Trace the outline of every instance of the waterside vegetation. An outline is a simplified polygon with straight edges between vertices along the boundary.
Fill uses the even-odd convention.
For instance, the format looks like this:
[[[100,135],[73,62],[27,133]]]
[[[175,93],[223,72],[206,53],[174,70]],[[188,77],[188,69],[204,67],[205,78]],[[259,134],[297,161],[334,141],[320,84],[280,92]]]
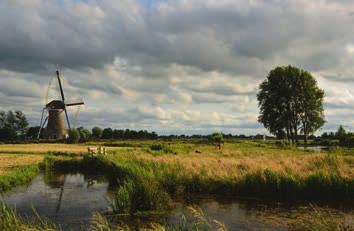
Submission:
[[[16,165],[3,166],[3,170],[0,174],[1,191],[7,190],[14,186],[28,182],[41,170],[45,172],[98,174],[109,180],[110,184],[115,186],[110,208],[110,215],[137,216],[148,213],[162,214],[170,209],[175,199],[184,200],[197,194],[216,195],[232,198],[247,197],[267,198],[272,200],[281,201],[306,200],[310,202],[323,201],[345,201],[352,202],[354,193],[354,155],[350,149],[337,149],[326,152],[317,152],[305,150],[300,150],[291,146],[280,146],[274,142],[265,142],[230,140],[225,140],[221,150],[207,140],[200,139],[190,140],[185,139],[168,141],[161,140],[155,141],[126,141],[92,142],[85,145],[49,144],[43,145],[39,144],[9,145],[0,145],[0,158],[29,158],[18,161]],[[81,155],[88,145],[101,145],[107,148],[107,155]],[[163,224],[151,224],[158,230],[208,230],[206,229],[181,229],[174,227],[167,227]],[[97,225],[97,219],[105,223],[105,214],[95,214],[92,223]],[[99,230],[115,230],[116,227],[108,227]],[[53,155],[59,153],[66,155]],[[26,160],[29,165],[24,165]]]

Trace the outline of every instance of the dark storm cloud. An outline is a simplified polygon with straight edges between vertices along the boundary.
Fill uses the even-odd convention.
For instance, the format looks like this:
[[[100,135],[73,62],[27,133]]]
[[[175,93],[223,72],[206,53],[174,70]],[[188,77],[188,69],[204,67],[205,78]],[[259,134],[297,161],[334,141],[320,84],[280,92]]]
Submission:
[[[335,50],[339,44],[329,44],[335,40],[341,42],[351,36],[343,23],[350,22],[334,10],[328,12],[327,8],[323,11],[304,11],[305,3],[290,1],[283,3],[275,1],[265,3],[261,1],[253,5],[245,1],[230,2],[224,5],[211,2],[193,1],[188,3],[181,1],[162,3],[157,7],[145,9],[135,1],[125,0],[118,3],[114,1],[101,1],[91,4],[74,1],[37,1],[5,0],[0,10],[1,23],[0,32],[0,65],[4,68],[19,71],[36,71],[57,65],[74,69],[87,67],[98,68],[113,61],[115,56],[120,55],[139,65],[152,62],[156,65],[163,65],[174,63],[201,68],[205,70],[226,70],[236,73],[250,73],[249,65],[245,65],[254,57],[255,60],[253,69],[257,69],[257,62],[261,61],[264,65],[281,54],[287,55],[288,45],[300,46],[304,43],[327,44],[327,48],[308,55],[315,64],[318,59],[327,66],[337,64]],[[297,56],[306,51],[298,50],[293,55]],[[147,67],[146,74],[152,69]],[[329,60],[323,62],[323,57]],[[321,21],[316,19],[321,16]]]
[[[347,89],[354,88],[354,62],[353,3],[349,1],[291,0],[252,1],[240,0],[219,1],[197,0],[160,1],[146,8],[136,0],[109,0],[96,1],[58,0],[54,1],[36,0],[5,0],[0,3],[0,81],[1,106],[9,108],[15,104],[26,109],[31,118],[39,113],[27,107],[28,103],[42,107],[42,100],[49,77],[53,77],[55,68],[62,70],[63,84],[69,98],[84,97],[88,102],[88,109],[82,115],[82,124],[131,124],[154,127],[161,130],[165,127],[175,131],[191,126],[196,129],[213,129],[221,121],[231,128],[240,129],[257,129],[255,116],[248,115],[244,118],[227,117],[227,113],[241,114],[246,110],[255,113],[257,109],[255,98],[258,84],[274,66],[294,64],[322,76],[318,81],[328,94],[325,107],[328,112],[352,104],[353,93]],[[343,91],[333,89],[340,81]],[[340,117],[330,114],[331,120],[337,121]],[[218,106],[218,114],[211,116]]]
[[[223,4],[207,1],[191,1],[187,3],[183,1],[161,3],[157,6],[146,9],[133,0],[126,0],[118,2],[106,0],[90,4],[76,1],[42,1],[32,0],[24,1],[18,0],[12,1],[6,0],[1,8],[0,66],[7,69],[22,71],[38,71],[52,65],[75,69],[87,67],[98,68],[113,61],[115,56],[122,56],[138,65],[152,64],[150,68],[144,68],[146,76],[156,66],[174,63],[201,68],[208,71],[213,70],[229,71],[236,73],[262,72],[272,60],[281,54],[285,56],[289,55],[287,48],[291,45],[295,47],[305,44],[326,44],[327,48],[307,55],[303,58],[295,58],[311,48],[295,50],[291,52],[296,61],[310,66],[312,62],[315,68],[339,64],[336,50],[340,44],[329,44],[335,40],[341,42],[350,36],[345,25],[340,24],[350,22],[335,10],[329,11],[327,6],[322,6],[324,10],[305,11],[306,4],[302,2],[288,1],[284,2],[274,1],[266,2],[258,1],[253,5],[246,1],[227,2]],[[254,58],[252,71],[249,67],[249,63]]]

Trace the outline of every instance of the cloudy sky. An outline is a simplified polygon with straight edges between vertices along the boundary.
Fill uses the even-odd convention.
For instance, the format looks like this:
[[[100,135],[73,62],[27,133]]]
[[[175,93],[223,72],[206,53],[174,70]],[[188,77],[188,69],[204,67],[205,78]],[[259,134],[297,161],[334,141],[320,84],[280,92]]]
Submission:
[[[354,131],[354,1],[344,0],[157,0],[0,0],[0,110],[23,110],[27,115],[32,126],[38,124],[41,110],[46,101],[58,97],[57,83],[53,80],[47,95],[48,85],[55,76],[55,70],[60,69],[64,88],[68,101],[75,101],[83,98],[86,105],[79,110],[70,108],[70,117],[75,126],[94,126],[154,130],[160,134],[181,133],[191,134],[198,133],[203,134],[218,130],[238,134],[243,133],[250,134],[266,132],[257,121],[258,111],[256,97],[258,86],[274,66],[291,64],[310,71],[316,78],[321,88],[325,89],[325,112],[327,123],[321,132],[335,129],[340,123]]]

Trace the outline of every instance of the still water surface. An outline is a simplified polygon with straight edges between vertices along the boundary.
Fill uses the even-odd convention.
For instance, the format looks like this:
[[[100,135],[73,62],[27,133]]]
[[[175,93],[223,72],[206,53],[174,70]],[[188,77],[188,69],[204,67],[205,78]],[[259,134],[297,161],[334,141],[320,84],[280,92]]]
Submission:
[[[44,216],[61,225],[63,230],[77,230],[82,227],[87,229],[91,217],[94,212],[106,213],[109,209],[110,194],[109,184],[101,179],[100,181],[89,178],[81,174],[77,174],[55,175],[50,177],[40,174],[32,182],[29,186],[20,186],[8,192],[1,196],[3,201],[15,209],[17,213],[23,216],[33,216],[33,206],[40,215]],[[275,203],[267,203],[252,200],[244,201],[217,200],[209,197],[197,197],[188,203],[198,204],[207,216],[221,221],[231,230],[272,230],[276,231],[287,230],[284,225],[265,222],[265,217],[273,217],[296,216],[299,210],[299,205],[292,206]],[[186,212],[185,205],[186,203],[176,202],[173,210],[163,218],[165,222],[172,225],[179,222],[179,218]],[[354,219],[351,215],[349,219]]]

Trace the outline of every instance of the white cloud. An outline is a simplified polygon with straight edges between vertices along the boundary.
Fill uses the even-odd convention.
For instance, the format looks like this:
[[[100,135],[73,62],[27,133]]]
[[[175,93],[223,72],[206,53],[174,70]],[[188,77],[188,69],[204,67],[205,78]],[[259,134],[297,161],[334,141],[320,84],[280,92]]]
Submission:
[[[65,92],[69,100],[84,98],[87,106],[80,112],[78,124],[88,126],[94,125],[119,127],[146,128],[166,133],[171,132],[204,133],[219,129],[236,133],[252,133],[264,131],[257,122],[257,107],[256,94],[259,84],[271,69],[278,65],[292,64],[313,72],[326,94],[325,107],[328,124],[326,128],[331,129],[340,122],[350,124],[354,99],[354,50],[353,15],[354,3],[349,1],[319,0],[310,1],[302,0],[273,1],[251,0],[193,0],[159,1],[146,8],[136,0],[115,1],[111,0],[94,1],[60,0],[53,1],[37,0],[5,0],[0,6],[0,103],[2,109],[23,109],[35,123],[42,107],[48,80],[58,66],[61,70]],[[56,86],[51,91],[51,98],[57,97]]]
[[[350,55],[354,55],[354,44],[349,44],[347,47],[347,51]]]

